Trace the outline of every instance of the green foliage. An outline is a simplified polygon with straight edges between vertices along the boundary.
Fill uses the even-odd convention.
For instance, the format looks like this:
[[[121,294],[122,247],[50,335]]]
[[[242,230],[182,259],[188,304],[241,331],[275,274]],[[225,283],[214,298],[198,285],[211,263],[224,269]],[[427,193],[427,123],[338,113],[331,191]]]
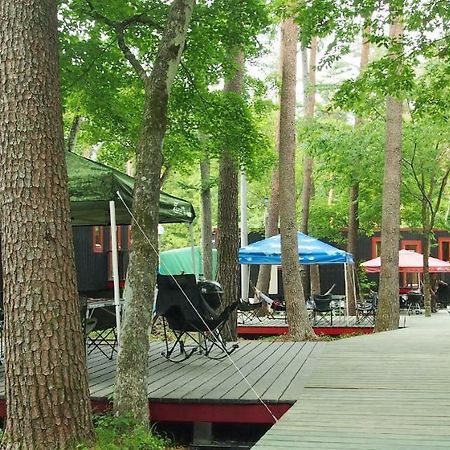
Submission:
[[[126,418],[120,418],[109,415],[94,416],[96,439],[96,443],[94,447],[87,447],[83,445],[77,446],[77,450],[165,450],[169,444],[167,440],[158,436],[149,429],[141,425],[136,424],[132,419]]]

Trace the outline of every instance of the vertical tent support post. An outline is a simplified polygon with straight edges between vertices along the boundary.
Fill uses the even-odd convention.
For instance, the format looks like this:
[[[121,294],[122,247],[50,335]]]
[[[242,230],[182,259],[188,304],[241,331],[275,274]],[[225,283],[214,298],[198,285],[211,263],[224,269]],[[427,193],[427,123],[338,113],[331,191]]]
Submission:
[[[345,291],[346,293],[349,292],[348,287],[348,275],[347,271],[348,267],[348,263],[346,262],[344,265],[344,273],[345,287]],[[346,297],[345,302],[345,310],[346,320],[348,320],[349,312],[349,307],[348,300]]]
[[[240,223],[241,247],[244,247],[248,245],[248,235],[247,212],[247,181],[246,176],[244,172],[241,173],[240,194],[240,199],[241,219]],[[249,266],[242,263],[241,268],[241,297],[244,301],[248,301],[249,295]]]
[[[195,245],[194,236],[193,225],[192,221],[189,225],[190,240],[191,246],[191,252],[192,264],[193,272],[195,276],[196,279],[198,279],[198,272],[196,264]]]
[[[114,289],[114,300],[116,316],[117,338],[119,348],[120,346],[120,323],[121,319],[120,314],[120,292],[119,279],[118,258],[117,235],[116,214],[114,201],[109,201],[110,210],[110,214],[111,230],[110,237],[111,241],[112,257],[113,281]]]

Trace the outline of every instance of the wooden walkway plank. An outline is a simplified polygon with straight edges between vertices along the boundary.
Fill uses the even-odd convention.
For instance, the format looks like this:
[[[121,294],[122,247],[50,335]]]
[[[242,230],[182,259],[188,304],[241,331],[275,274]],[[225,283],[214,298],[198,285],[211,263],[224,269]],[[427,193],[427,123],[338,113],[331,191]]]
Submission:
[[[152,395],[159,396],[164,395],[164,398],[174,398],[187,400],[198,399],[204,399],[210,393],[216,391],[218,386],[229,376],[236,371],[230,360],[226,358],[219,363],[211,359],[206,358],[208,366],[204,366],[204,371],[194,373],[190,372],[191,377],[182,383],[174,383],[170,391],[162,392],[156,392]],[[239,366],[242,360],[250,359],[258,353],[258,346],[244,344],[237,350],[231,356],[237,365]]]
[[[361,336],[323,344],[316,367],[301,393],[297,396],[298,401],[266,434],[253,448],[257,450],[274,449],[362,449],[367,450],[450,449],[450,429],[448,425],[450,417],[450,366],[448,362],[448,343],[450,339],[450,315],[442,312],[430,318],[415,317],[408,320],[409,328],[367,336]]]
[[[248,384],[242,378],[242,374],[245,376],[249,383],[254,384],[264,375],[266,371],[273,367],[277,360],[285,354],[287,350],[287,346],[279,343],[271,343],[270,345],[266,344],[266,350],[258,353],[253,359],[245,361],[247,363],[240,368],[241,374],[236,371],[234,371],[228,379],[224,381],[220,387],[221,391],[218,397],[224,400],[239,399],[249,388]],[[267,376],[267,383],[271,382],[268,378]],[[255,395],[252,396],[256,399]]]

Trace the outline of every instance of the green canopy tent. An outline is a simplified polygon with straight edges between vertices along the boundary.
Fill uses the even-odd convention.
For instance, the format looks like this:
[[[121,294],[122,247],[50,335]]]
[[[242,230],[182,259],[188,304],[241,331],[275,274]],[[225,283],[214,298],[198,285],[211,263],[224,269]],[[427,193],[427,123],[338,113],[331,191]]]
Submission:
[[[68,180],[71,210],[72,225],[110,225],[110,218],[109,201],[118,200],[116,204],[116,223],[120,225],[126,225],[131,223],[131,218],[126,208],[117,196],[118,191],[131,211],[132,204],[134,179],[127,175],[115,169],[67,151],[66,159],[68,174]],[[187,201],[161,192],[159,209],[160,223],[191,223],[195,217],[193,206]]]
[[[197,245],[194,249],[187,247],[168,250],[160,253],[160,262],[159,273],[163,275],[175,275],[184,273],[189,274],[195,273],[196,270],[202,267],[202,254],[200,249]],[[217,276],[217,250],[213,248],[212,257],[212,265],[213,279],[215,280]],[[193,267],[192,250],[194,251],[195,261],[195,267]]]
[[[116,312],[117,334],[118,345],[120,345],[120,300],[117,241],[117,224],[122,225],[131,224],[131,217],[127,209],[132,210],[134,179],[120,171],[70,152],[66,152],[66,159],[72,223],[73,226],[90,225],[111,225],[111,240],[114,289],[114,297]],[[190,227],[192,241],[192,222],[196,216],[193,207],[189,202],[173,196],[160,192],[159,223],[187,223]],[[195,262],[194,253],[192,253],[193,266],[195,269]]]

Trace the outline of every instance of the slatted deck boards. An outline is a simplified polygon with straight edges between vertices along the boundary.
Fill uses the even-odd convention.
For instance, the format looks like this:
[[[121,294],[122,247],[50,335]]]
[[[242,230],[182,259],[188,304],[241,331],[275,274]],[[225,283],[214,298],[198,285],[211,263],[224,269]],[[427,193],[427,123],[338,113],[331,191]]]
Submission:
[[[409,317],[407,321],[408,328],[396,331],[352,338],[326,344],[320,355],[316,368],[297,402],[269,432],[253,448],[257,450],[274,449],[345,449],[372,450],[450,449],[450,314],[442,312],[428,319],[421,316]]]
[[[155,420],[175,420],[174,413],[180,420],[195,421],[195,405],[227,405],[226,416],[218,414],[213,421],[241,421],[232,405],[242,405],[262,407],[256,396],[229,359],[213,360],[201,355],[193,355],[189,360],[178,363],[168,362],[161,354],[164,348],[162,343],[152,343],[150,361],[149,400],[150,404],[158,404],[160,409],[153,409]],[[240,348],[231,355],[236,365],[254,387],[263,400],[273,405],[276,415],[280,416],[294,403],[308,378],[322,344],[316,343],[275,343],[256,341],[240,342]],[[111,361],[97,351],[89,356],[88,364],[91,399],[104,402],[112,396],[114,387],[115,367],[115,359]],[[272,419],[266,410],[262,410],[266,417],[261,418],[262,423],[271,423]],[[258,422],[254,408],[248,411],[250,421]],[[3,367],[1,374],[0,397],[4,399]],[[211,409],[207,410],[203,408],[199,420],[213,413]],[[162,413],[158,416],[162,404],[166,405]],[[168,404],[174,405],[176,409],[167,409]],[[284,409],[276,408],[277,405],[283,405]]]

